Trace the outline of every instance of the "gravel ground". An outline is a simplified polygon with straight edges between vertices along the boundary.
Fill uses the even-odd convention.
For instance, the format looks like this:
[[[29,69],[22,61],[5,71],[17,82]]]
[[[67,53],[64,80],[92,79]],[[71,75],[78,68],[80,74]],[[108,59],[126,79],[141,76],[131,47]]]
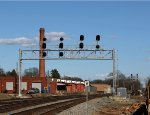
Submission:
[[[88,104],[88,110],[87,112],[86,106],[86,102],[84,103],[82,103],[73,107],[58,114],[56,115],[126,115],[122,113],[124,112],[123,111],[133,103],[135,103],[131,100],[126,102],[118,102],[106,97],[101,97],[103,98],[98,98],[88,101],[87,106]]]

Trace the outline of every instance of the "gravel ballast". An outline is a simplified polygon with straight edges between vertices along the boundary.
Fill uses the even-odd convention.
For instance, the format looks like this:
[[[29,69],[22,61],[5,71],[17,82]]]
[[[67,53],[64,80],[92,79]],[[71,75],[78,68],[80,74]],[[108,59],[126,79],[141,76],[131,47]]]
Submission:
[[[103,98],[99,98],[93,99],[89,101],[88,102],[88,103],[85,102],[70,108],[56,115],[122,115],[124,114],[121,114],[121,110],[125,109],[126,107],[131,105],[131,101],[125,102],[118,102],[111,99],[107,97],[101,97]],[[89,107],[88,108],[88,109],[85,108]]]
[[[70,108],[58,114],[59,115],[86,115],[87,110],[86,107],[87,106],[88,106],[88,113],[91,113],[88,115],[93,114],[90,112],[94,112],[95,106],[94,104],[97,99],[95,99],[88,101],[87,105],[86,103],[86,102],[80,104]]]

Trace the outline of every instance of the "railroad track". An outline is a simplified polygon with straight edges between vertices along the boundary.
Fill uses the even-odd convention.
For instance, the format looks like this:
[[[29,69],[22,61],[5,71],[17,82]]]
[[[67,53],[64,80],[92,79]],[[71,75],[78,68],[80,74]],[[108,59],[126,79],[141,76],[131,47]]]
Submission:
[[[18,109],[30,106],[32,106],[36,105],[40,103],[41,104],[47,101],[46,100],[48,100],[48,103],[49,102],[56,101],[56,99],[53,100],[49,99],[49,101],[48,98],[44,99],[40,98],[35,98],[37,99],[24,99],[12,100],[4,101],[0,102],[0,113],[3,113]]]
[[[85,101],[85,98],[79,98],[77,99],[70,99],[63,101],[52,104],[45,106],[40,107],[32,109],[31,109],[24,111],[12,114],[13,115],[55,115],[60,112],[64,110],[74,106]]]
[[[38,98],[34,98],[22,99],[8,100],[0,101],[0,113],[4,113],[15,110],[27,107],[34,106],[41,104],[53,102],[55,102],[59,100],[69,99],[72,98],[79,97],[83,97],[83,95],[74,95],[70,96],[52,96],[46,97],[40,98],[42,97]]]
[[[68,96],[52,96],[43,98],[39,98],[23,99],[16,100],[0,101],[0,115],[6,114],[13,115],[37,115],[35,114],[42,115],[53,115],[64,110],[76,105],[85,101],[85,95],[72,95]],[[100,97],[100,95],[93,95],[88,97],[90,98],[88,99],[94,99],[92,98]]]

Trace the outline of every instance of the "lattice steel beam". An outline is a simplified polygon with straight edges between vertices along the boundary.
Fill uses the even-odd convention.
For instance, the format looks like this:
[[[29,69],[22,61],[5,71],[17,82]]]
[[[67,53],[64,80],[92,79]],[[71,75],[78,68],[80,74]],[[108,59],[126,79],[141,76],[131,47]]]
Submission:
[[[48,50],[44,50],[47,54],[47,56],[43,58],[42,58],[39,56],[40,52],[40,50],[21,50],[21,58],[19,59],[24,60],[38,60],[42,59],[49,60],[113,60],[113,50],[110,50],[96,49],[91,50],[87,49],[78,49],[80,50],[74,49],[47,49]],[[59,52],[63,52],[63,56],[59,56]]]

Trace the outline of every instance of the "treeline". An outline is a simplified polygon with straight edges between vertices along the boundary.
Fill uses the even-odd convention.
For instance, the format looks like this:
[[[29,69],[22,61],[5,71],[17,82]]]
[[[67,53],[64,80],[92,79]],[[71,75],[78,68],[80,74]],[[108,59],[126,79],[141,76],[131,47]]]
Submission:
[[[122,74],[118,74],[116,78],[116,87],[123,87],[127,88],[127,91],[131,91],[129,92],[135,94],[139,93],[139,90],[142,90],[143,86],[140,80],[138,79],[133,79],[129,76],[125,76],[125,75],[121,73]],[[91,83],[98,83],[99,85],[99,83],[111,85],[112,88],[113,86],[113,79],[111,78],[110,77],[111,72],[106,78],[108,77],[109,79],[102,80],[98,79],[91,81]]]
[[[133,77],[129,76],[125,76],[125,74],[124,74],[119,71],[117,71],[116,80],[116,86],[119,87],[125,87],[132,90],[133,89],[138,88],[136,89],[140,89],[142,86],[141,82],[137,76],[131,76]],[[108,84],[112,86],[113,86],[113,73],[109,73],[105,78],[105,80],[96,79],[90,82],[93,83],[101,83]]]
[[[11,71],[9,71],[5,72],[3,68],[0,68],[0,74],[1,78],[3,76],[10,76],[17,77],[17,73],[15,69],[14,69]]]

